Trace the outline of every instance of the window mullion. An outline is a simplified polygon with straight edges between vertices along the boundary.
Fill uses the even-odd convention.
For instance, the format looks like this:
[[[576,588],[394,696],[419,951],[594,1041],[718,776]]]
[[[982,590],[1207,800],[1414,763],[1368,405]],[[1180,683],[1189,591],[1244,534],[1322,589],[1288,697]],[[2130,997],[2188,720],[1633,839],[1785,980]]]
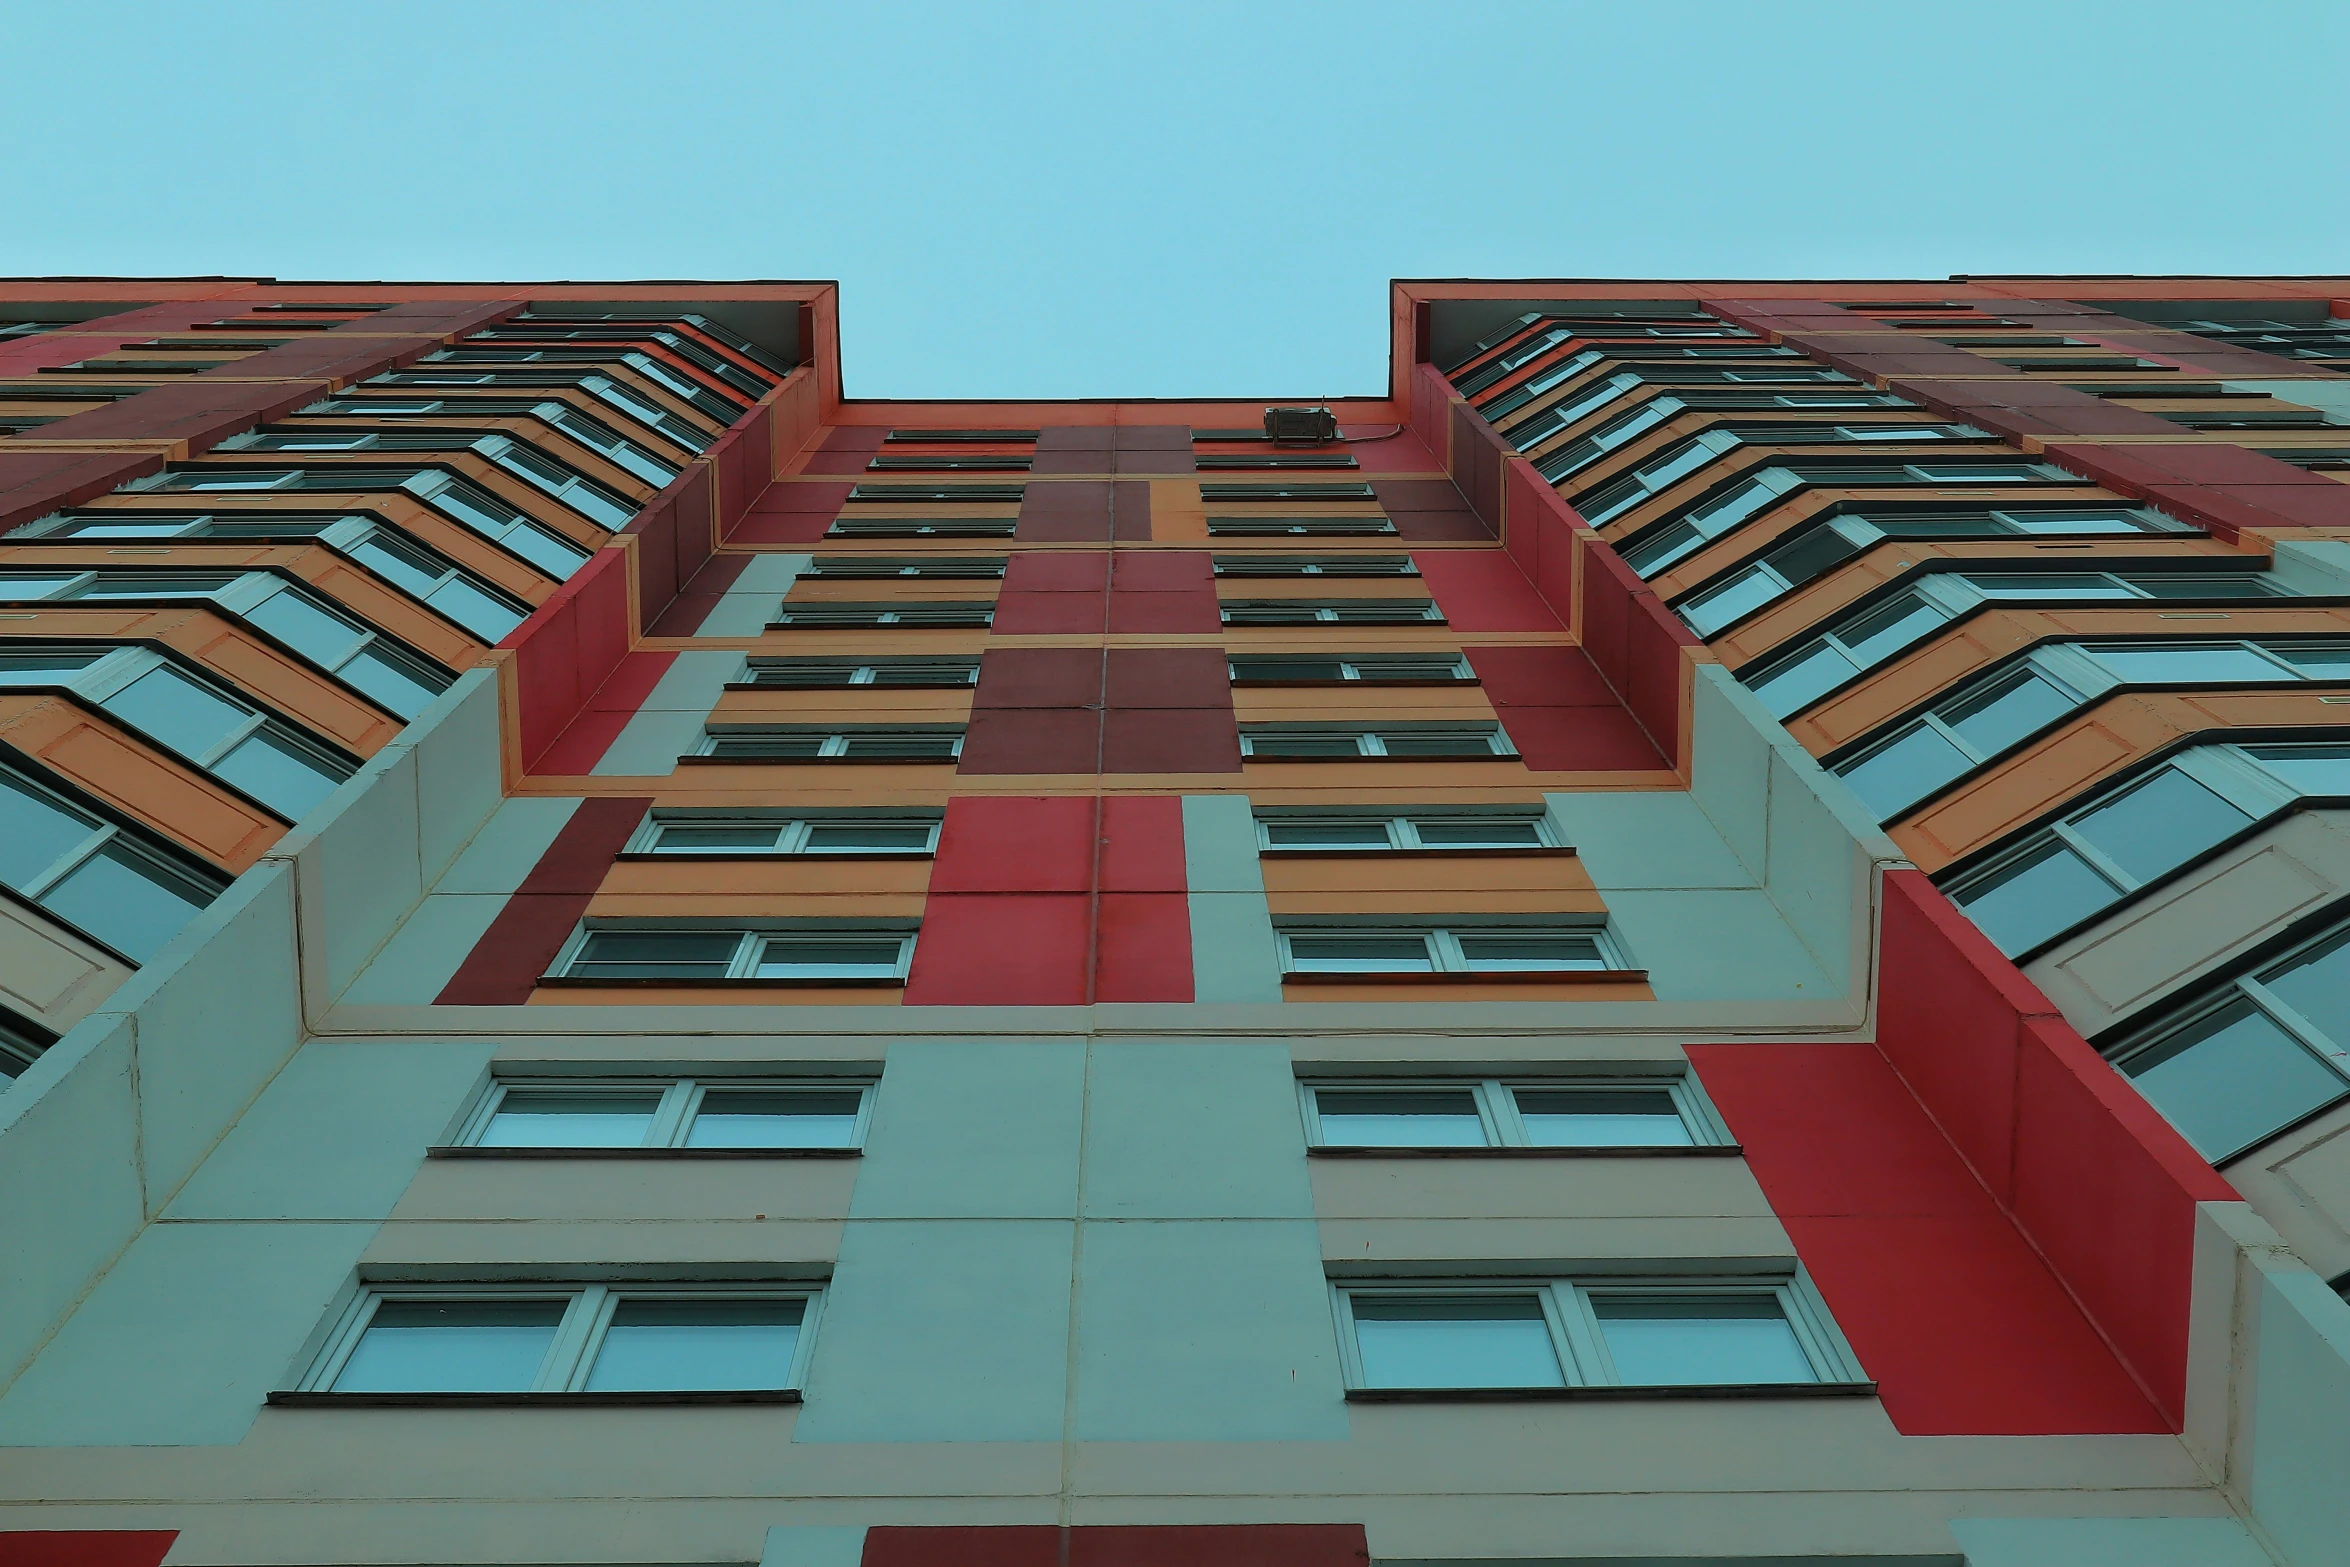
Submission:
[[[1441,972],[1466,972],[1466,962],[1461,953],[1457,938],[1449,930],[1435,929],[1423,933],[1422,939],[1429,946],[1434,968]]]
[[[1359,755],[1382,756],[1388,754],[1383,736],[1375,732],[1364,732],[1355,737]]]
[[[508,1091],[508,1085],[501,1080],[493,1079],[489,1087],[469,1115],[457,1134],[456,1141],[461,1146],[478,1145],[486,1133]]]
[[[1608,1384],[1617,1380],[1585,1291],[1570,1281],[1552,1282],[1540,1293],[1546,1321],[1550,1327],[1563,1374],[1569,1385],[1584,1386]]]
[[[584,1384],[594,1359],[594,1349],[610,1320],[615,1303],[610,1290],[602,1285],[588,1285],[573,1295],[531,1390],[535,1392],[577,1392]]]
[[[2049,831],[2050,836],[2072,851],[2094,870],[2111,882],[2123,893],[2134,891],[2143,884],[2092,844],[2067,821],[2053,823]]]
[[[2320,1055],[2338,1061],[2350,1055],[2350,1040],[2337,1042],[2312,1020],[2285,1002],[2269,987],[2250,974],[2236,981],[2236,987],[2275,1021]]]
[[[665,1085],[661,1099],[647,1127],[642,1146],[653,1147],[673,1147],[682,1145],[693,1112],[698,1106],[702,1089],[691,1079],[680,1079]]]
[[[756,960],[761,944],[761,933],[754,931],[745,931],[740,936],[736,952],[729,965],[726,977],[733,978],[748,977],[756,966]]]
[[[1514,1095],[1504,1082],[1488,1079],[1475,1085],[1482,1120],[1490,1143],[1500,1146],[1529,1146],[1530,1139],[1516,1106]]]
[[[1424,847],[1421,842],[1416,824],[1406,817],[1392,817],[1384,824],[1391,847],[1408,850]]]
[[[102,824],[41,872],[18,886],[16,890],[25,897],[37,900],[85,863],[118,833],[119,829],[109,824]]]

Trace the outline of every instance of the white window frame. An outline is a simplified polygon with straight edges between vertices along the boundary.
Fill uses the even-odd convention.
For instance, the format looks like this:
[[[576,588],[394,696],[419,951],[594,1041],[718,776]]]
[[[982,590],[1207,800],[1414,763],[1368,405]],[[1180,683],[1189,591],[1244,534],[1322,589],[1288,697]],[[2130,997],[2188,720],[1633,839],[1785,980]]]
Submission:
[[[1267,555],[1258,557],[1240,556],[1215,557],[1212,564],[1213,576],[1240,579],[1278,579],[1320,576],[1342,578],[1396,578],[1420,576],[1415,561],[1407,555],[1338,556],[1315,558]]]
[[[1553,850],[1566,847],[1547,810],[1491,811],[1441,807],[1402,812],[1330,810],[1261,812],[1253,818],[1260,854],[1309,854],[1325,852],[1444,852],[1459,847],[1473,853],[1509,852],[1531,848]],[[1420,821],[1464,823],[1501,822],[1534,827],[1537,842],[1531,845],[1456,846],[1421,842],[1416,823]],[[1273,826],[1277,823],[1340,824],[1361,827],[1379,826],[1386,834],[1385,845],[1361,844],[1326,851],[1309,845],[1286,845],[1273,843]]]
[[[745,981],[778,984],[900,984],[906,979],[919,932],[915,927],[898,924],[868,927],[763,925],[738,927],[676,924],[649,920],[583,921],[566,941],[542,978],[572,979],[570,970],[595,935],[611,933],[651,933],[732,934],[737,943],[724,975],[656,976],[643,980],[579,976],[590,983],[691,985]],[[814,939],[837,938],[844,942],[897,939],[899,947],[893,975],[848,974],[760,975],[756,972],[767,941],[787,937]]]
[[[796,608],[786,598],[769,629],[858,629],[887,626],[903,626],[909,629],[980,629],[992,626],[995,604],[991,601],[964,602],[905,600],[897,608],[880,605],[805,601]]]
[[[1553,975],[1632,972],[1632,964],[1607,923],[1602,919],[1585,923],[1567,921],[1446,925],[1401,922],[1357,925],[1323,925],[1301,920],[1275,925],[1282,976],[1304,975],[1358,976],[1365,982],[1377,982],[1386,977],[1445,974],[1500,978]],[[1461,951],[1459,932],[1480,936],[1578,937],[1592,942],[1599,961],[1597,968],[1480,968],[1471,966]],[[1290,949],[1293,937],[1390,939],[1413,938],[1424,941],[1431,964],[1427,969],[1358,970],[1299,967]]]
[[[915,735],[945,738],[949,734],[946,726],[868,726],[828,729],[818,726],[745,726],[737,728],[706,729],[694,755],[719,756],[718,741],[722,736],[754,737],[762,734],[822,737],[815,756],[758,756],[741,753],[726,755],[723,759],[782,764],[834,760],[881,765],[908,763],[916,765],[940,765],[960,760],[967,732],[958,726],[952,730],[952,746],[945,755],[908,757],[851,756],[849,749],[851,739],[873,735]]]
[[[977,685],[980,661],[977,655],[970,655],[964,679],[956,683],[934,682],[921,685],[882,681],[879,676],[884,669],[912,666],[941,666],[953,661],[952,657],[872,660],[774,657],[747,657],[742,678],[734,684],[761,689],[837,689],[878,686],[905,689],[952,689]],[[849,670],[851,679],[839,685],[796,685],[782,681],[764,681],[759,678],[760,670],[794,667],[819,667]]]
[[[1418,615],[1404,618],[1391,611],[1414,605],[1408,599],[1328,602],[1312,600],[1229,600],[1220,605],[1221,624],[1247,629],[1276,629],[1289,624],[1409,625],[1415,621],[1442,625],[1446,621],[1439,606],[1431,599],[1417,605]],[[1311,619],[1271,621],[1232,618],[1234,610],[1311,610]],[[1376,612],[1369,614],[1349,614],[1357,610]]]
[[[1006,558],[890,557],[818,556],[800,576],[811,578],[831,577],[841,580],[889,580],[893,578],[948,580],[1001,580],[1009,566]]]
[[[150,648],[89,643],[77,646],[74,651],[89,650],[91,661],[79,668],[40,672],[40,678],[17,682],[0,677],[0,689],[46,686],[60,688],[108,714],[109,718],[162,752],[179,758],[241,797],[254,800],[275,816],[283,813],[213,772],[216,764],[257,733],[267,732],[274,743],[314,763],[321,776],[331,779],[329,791],[356,772],[356,766],[306,733],[279,719],[207,673],[190,668]],[[108,701],[139,678],[164,667],[217,700],[247,715],[221,740],[200,753],[185,752],[146,731],[106,706]]]
[[[1257,654],[1243,652],[1227,654],[1227,674],[1236,681],[1244,678],[1259,684],[1288,683],[1268,680],[1259,676],[1240,677],[1230,669],[1234,660],[1251,658],[1272,659],[1290,658],[1302,662],[1337,662],[1341,680],[1373,684],[1394,682],[1397,678],[1384,672],[1380,660],[1392,664],[1407,661],[1424,665],[1437,663],[1444,655],[1377,654],[1349,658],[1342,655],[1332,659],[1322,659],[1309,655],[1269,653]],[[1452,683],[1475,684],[1478,678],[1465,654],[1451,655]],[[1423,677],[1413,676],[1409,680],[1419,682]]]
[[[805,1303],[795,1342],[793,1361],[782,1388],[741,1391],[798,1391],[804,1388],[825,1289],[824,1284],[616,1284],[594,1283],[529,1285],[451,1282],[444,1284],[364,1284],[341,1314],[294,1390],[307,1393],[333,1393],[333,1385],[357,1349],[380,1304],[390,1301],[467,1303],[563,1300],[567,1306],[529,1393],[583,1393],[616,1310],[624,1300],[798,1300]],[[422,1401],[451,1396],[427,1391],[411,1395]],[[354,1400],[384,1396],[354,1392]]]
[[[1685,1271],[1649,1275],[1395,1280],[1332,1279],[1330,1289],[1345,1386],[1350,1393],[1453,1392],[1469,1398],[1496,1391],[1486,1386],[1391,1389],[1367,1381],[1355,1332],[1354,1302],[1357,1297],[1384,1300],[1536,1297],[1566,1388],[1649,1386],[1619,1382],[1592,1299],[1610,1295],[1719,1297],[1725,1295],[1750,1295],[1774,1299],[1814,1374],[1812,1382],[1749,1384],[1662,1384],[1690,1389],[1694,1396],[1754,1387],[1862,1386],[1869,1380],[1800,1264],[1784,1274],[1764,1278]],[[1558,1391],[1557,1385],[1539,1384],[1526,1391]]]
[[[1302,725],[1242,724],[1238,730],[1242,757],[1253,757],[1256,736],[1308,732],[1318,735],[1354,737],[1357,758],[1390,756],[1384,735],[1378,730],[1348,728],[1341,726],[1311,728]],[[1515,760],[1520,754],[1498,721],[1488,726],[1481,724],[1432,725],[1421,731],[1403,726],[1389,726],[1393,733],[1437,732],[1466,734],[1483,730],[1491,756]],[[1299,757],[1269,756],[1263,760],[1283,762],[1331,762],[1348,760],[1343,756],[1316,755]],[[1404,760],[1439,762],[1474,759],[1461,756],[1404,756]]]
[[[884,855],[894,858],[919,859],[935,855],[944,814],[915,811],[889,816],[843,813],[742,810],[690,814],[650,810],[629,840],[622,853],[685,857],[764,858],[798,857],[821,858]],[[807,847],[814,828],[862,824],[878,826],[927,828],[928,840],[922,849],[867,848],[838,850]],[[779,829],[776,847],[725,850],[665,849],[660,844],[668,828],[750,826]]]
[[[1285,517],[1209,516],[1206,520],[1209,537],[1395,537],[1397,531],[1391,519],[1382,516]]]
[[[859,1102],[848,1142],[820,1147],[862,1151],[869,1127],[877,1084],[869,1078],[619,1078],[556,1076],[501,1075],[493,1078],[453,1137],[451,1146],[480,1148],[508,1093],[576,1093],[586,1096],[607,1092],[657,1091],[662,1097],[643,1138],[638,1143],[608,1145],[616,1148],[683,1149],[705,1098],[712,1091],[796,1091],[858,1092]],[[594,1146],[554,1145],[557,1150],[591,1157],[609,1148]]]
[[[1383,1146],[1328,1141],[1324,1134],[1317,1094],[1322,1091],[1422,1092],[1471,1091],[1486,1148],[1535,1148],[1548,1152],[1564,1146],[1580,1151],[1637,1154],[1663,1148],[1736,1146],[1736,1141],[1689,1072],[1651,1076],[1608,1075],[1492,1078],[1301,1078],[1297,1083],[1308,1148],[1368,1149]],[[1543,1090],[1669,1092],[1689,1144],[1535,1144],[1526,1129],[1514,1095],[1519,1090]],[[1468,1146],[1405,1144],[1405,1148]]]

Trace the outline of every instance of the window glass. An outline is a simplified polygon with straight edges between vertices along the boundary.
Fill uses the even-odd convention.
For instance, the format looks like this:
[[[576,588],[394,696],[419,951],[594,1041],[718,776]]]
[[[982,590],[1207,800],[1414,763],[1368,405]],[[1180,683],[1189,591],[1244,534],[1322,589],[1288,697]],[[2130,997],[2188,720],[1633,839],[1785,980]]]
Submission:
[[[19,887],[56,864],[63,856],[90,838],[100,825],[97,819],[73,810],[4,771],[0,771],[0,882]]]
[[[1406,731],[1383,731],[1381,735],[1386,755],[1407,757],[1450,757],[1496,755],[1490,731]]]
[[[689,1391],[786,1388],[806,1304],[798,1300],[665,1300],[623,1299],[618,1303],[585,1384],[586,1391]]]
[[[1484,1146],[1487,1140],[1472,1089],[1316,1089],[1315,1105],[1323,1143],[1341,1146],[1407,1147]]]
[[[1558,1387],[1565,1383],[1539,1299],[1530,1295],[1457,1298],[1352,1298],[1353,1317],[1365,1384],[1374,1388]]]
[[[525,618],[525,613],[462,577],[453,577],[423,596],[424,600],[434,609],[482,640],[493,642],[503,637]]]
[[[88,667],[105,655],[101,652],[0,653],[0,686],[49,685],[62,683],[67,673]]]
[[[2149,531],[2145,523],[2125,512],[2014,511],[1993,514],[2021,533],[2047,535],[2082,535],[2135,533]]]
[[[248,722],[249,713],[214,695],[175,670],[167,667],[150,670],[102,702],[104,708],[177,752],[198,760],[205,757]]]
[[[2233,834],[2253,818],[2176,768],[2165,768],[2138,786],[2072,820],[2072,829],[2137,881],[2150,881]]]
[[[1230,676],[1235,681],[1253,680],[1290,682],[1313,681],[1337,681],[1346,677],[1343,663],[1337,659],[1319,660],[1284,657],[1253,658],[1235,655],[1230,661]]]
[[[40,898],[42,904],[135,962],[143,963],[183,928],[189,919],[210,901],[209,892],[123,843],[115,842],[84,862]]]
[[[85,574],[81,569],[49,573],[8,573],[0,577],[0,594],[11,600],[32,600],[42,598],[73,582]]]
[[[2102,574],[2074,573],[1967,573],[1962,580],[1987,597],[1998,599],[2062,598],[2071,600],[2094,599],[2128,599],[2136,596],[2119,580]]]
[[[1953,898],[2007,955],[2018,954],[2086,918],[2118,896],[2118,889],[2069,847],[2052,841],[2000,872],[1993,880],[1958,891]]]
[[[271,594],[246,615],[251,623],[328,669],[334,669],[362,641],[363,631],[292,592],[283,590]]]
[[[1363,754],[1360,740],[1355,735],[1347,733],[1259,733],[1248,733],[1249,754],[1260,757],[1305,759],[1355,756]]]
[[[328,796],[341,780],[292,745],[265,731],[251,735],[213,765],[214,773],[239,788],[291,820],[297,820]]]
[[[850,852],[854,851],[923,852],[931,848],[934,826],[926,822],[909,823],[841,821],[810,823],[805,847],[811,852]]]
[[[2304,1019],[2338,1044],[2350,1045],[2350,934],[2345,934],[2271,972],[2264,982],[2268,989]]]
[[[2075,699],[2044,678],[2028,670],[2008,678],[1984,694],[1955,703],[1941,715],[1950,728],[1986,758],[2073,709]]]
[[[2343,1094],[2345,1082],[2250,1002],[2238,1000],[2201,1019],[2161,1043],[2122,1062],[2120,1067],[2208,1160],[2222,1161]]]
[[[378,1305],[362,1338],[334,1381],[335,1392],[517,1392],[530,1390],[565,1312],[563,1300],[442,1302],[387,1300]]]
[[[2212,645],[2179,644],[2171,646],[2085,647],[2081,650],[2125,682],[2144,684],[2171,683],[2218,683],[2281,684],[2293,678],[2273,662],[2250,648],[2232,644]]]
[[[484,1147],[560,1148],[634,1147],[642,1144],[661,1102],[660,1089],[619,1092],[591,1092],[508,1088],[478,1141]]]
[[[342,679],[395,715],[412,719],[424,710],[439,693],[438,688],[419,677],[419,671],[407,661],[371,647],[336,671]]]
[[[1863,667],[1878,661],[1930,634],[1948,618],[1943,610],[1908,594],[1840,629],[1837,635]]]
[[[1968,769],[1972,760],[1946,737],[1927,726],[1920,725],[1839,770],[1844,780],[1882,821],[1890,818]]]
[[[2350,794],[2350,746],[2279,746],[2271,747],[2248,747],[2247,751],[2264,769],[2304,795],[2331,796]]]
[[[1435,965],[1426,938],[1416,935],[1291,935],[1286,939],[1294,969],[1316,972],[1367,972],[1432,971]]]
[[[1785,590],[1781,578],[1771,570],[1759,564],[1744,570],[1725,583],[1693,600],[1682,608],[1682,617],[1702,635],[1709,636],[1776,598]]]
[[[1568,1089],[1520,1087],[1512,1092],[1529,1141],[1536,1146],[1653,1146],[1687,1145],[1693,1141],[1668,1091],[1661,1089]]]
[[[1840,685],[1858,671],[1853,660],[1833,644],[1822,640],[1766,675],[1751,681],[1751,687],[1775,717],[1786,718]]]
[[[715,853],[761,851],[775,848],[782,830],[782,824],[723,823],[708,825],[665,823],[661,825],[656,847],[659,851]]]
[[[1270,818],[1264,822],[1268,845],[1277,848],[1362,848],[1383,849],[1391,846],[1387,822],[1380,818],[1305,820]]]
[[[2350,678],[2350,645],[2295,645],[2287,644],[2271,649],[2275,654],[2301,670],[2303,677],[2314,680],[2334,680]]]
[[[2179,599],[2252,598],[2273,596],[2275,590],[2258,575],[2247,573],[2223,575],[2195,575],[2163,573],[2130,577],[2131,584],[2150,597]]]
[[[571,976],[608,979],[645,978],[723,978],[741,942],[738,934],[731,931],[599,931],[591,934],[567,971]]]
[[[1459,931],[1456,935],[1467,968],[1482,971],[1511,971],[1565,969],[1597,969],[1605,966],[1594,939],[1585,935]]]
[[[708,1089],[687,1131],[685,1147],[828,1148],[852,1146],[861,1097],[859,1090]]]
[[[1535,820],[1473,818],[1413,818],[1413,825],[1423,846],[1430,847],[1520,848],[1542,846],[1540,831]]]
[[[806,937],[782,937],[765,940],[755,971],[757,978],[794,977],[895,978],[904,943],[897,937],[858,939]]]
[[[1713,1296],[1594,1294],[1591,1304],[1621,1384],[1667,1386],[1808,1382],[1818,1378],[1775,1297],[1751,1292]]]

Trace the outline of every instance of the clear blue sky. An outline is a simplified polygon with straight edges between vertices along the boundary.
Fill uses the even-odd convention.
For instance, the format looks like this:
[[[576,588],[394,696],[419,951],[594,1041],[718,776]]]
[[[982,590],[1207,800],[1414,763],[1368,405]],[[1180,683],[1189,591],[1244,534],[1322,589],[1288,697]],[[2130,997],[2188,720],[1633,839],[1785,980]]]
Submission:
[[[2314,272],[2350,268],[2344,0],[1918,3],[1301,3],[889,5],[485,0],[186,4],[19,0],[8,7],[0,273],[261,273],[288,278],[827,278],[840,280],[851,396],[1309,395],[1376,391],[1384,382],[1386,280],[1396,276],[1945,276],[1953,272]]]

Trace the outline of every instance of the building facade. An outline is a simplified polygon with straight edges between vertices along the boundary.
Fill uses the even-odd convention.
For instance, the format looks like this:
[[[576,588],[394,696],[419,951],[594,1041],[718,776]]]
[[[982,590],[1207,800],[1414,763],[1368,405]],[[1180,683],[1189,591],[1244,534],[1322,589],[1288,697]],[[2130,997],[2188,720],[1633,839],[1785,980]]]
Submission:
[[[2350,1551],[2350,373],[2350,279],[1961,278],[1942,283],[1408,282],[1394,286],[1391,386],[1320,410],[1256,402],[937,403],[844,400],[830,284],[292,285],[258,279],[0,283],[0,1171],[0,1564],[755,1564],[771,1567],[1310,1567],[1428,1563],[2333,1564]]]

